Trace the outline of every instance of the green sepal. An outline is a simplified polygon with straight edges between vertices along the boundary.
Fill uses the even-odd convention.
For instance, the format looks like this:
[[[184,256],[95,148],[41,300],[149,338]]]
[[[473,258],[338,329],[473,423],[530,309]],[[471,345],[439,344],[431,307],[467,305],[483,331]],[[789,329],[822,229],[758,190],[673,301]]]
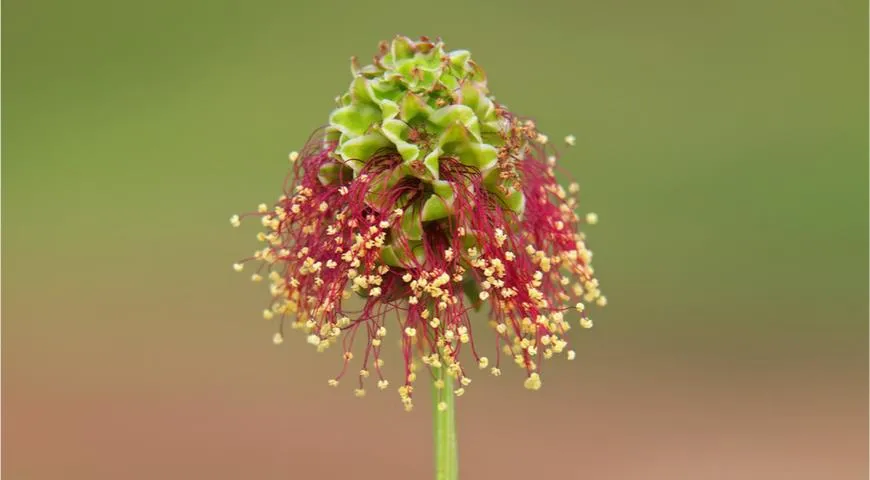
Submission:
[[[332,113],[329,120],[332,127],[351,137],[362,135],[368,131],[375,122],[379,122],[382,117],[380,109],[376,106],[372,104],[355,104],[337,109]]]
[[[461,238],[462,244],[464,249],[475,248],[479,247],[478,237],[472,232],[468,232]]]
[[[358,75],[352,82],[350,88],[351,97],[354,103],[376,103],[376,98],[371,87],[370,81]]]
[[[420,116],[427,118],[431,115],[432,109],[421,97],[411,92],[407,92],[403,97],[401,101],[400,110],[399,114],[401,119],[406,122],[410,122]]]
[[[381,248],[380,259],[387,265],[394,267],[407,268],[411,267],[413,263],[409,258],[406,249],[396,245],[388,245]],[[415,261],[421,264],[425,262],[425,249],[420,241],[409,241],[408,244]]]
[[[391,100],[386,99],[380,101],[379,105],[381,110],[382,118],[386,121],[395,118],[399,113],[400,108],[398,104]]]
[[[479,143],[471,143],[458,153],[460,160],[463,164],[473,166],[481,170],[492,168],[497,164],[497,149],[491,145]]]
[[[448,217],[453,213],[451,206],[446,203],[441,197],[433,194],[424,202],[422,210],[422,221],[433,221]]]
[[[326,185],[337,183],[343,183],[349,181],[353,178],[353,173],[351,169],[343,165],[336,162],[331,162],[322,165],[319,169],[317,177],[321,184]]]
[[[391,43],[391,48],[390,52],[392,56],[393,61],[397,62],[410,59],[414,56],[414,48],[411,42],[407,37],[397,36]]]
[[[375,65],[370,64],[365,66],[360,69],[359,74],[367,78],[374,78],[383,74],[383,69]]]
[[[405,236],[409,240],[422,240],[423,232],[423,228],[419,208],[417,204],[413,204],[405,210],[401,220],[401,229]]]
[[[425,201],[422,212],[423,221],[433,221],[448,217],[454,213],[454,209],[453,205],[455,198],[455,193],[452,186],[449,182],[440,180],[435,180],[431,183],[433,194]]]
[[[411,249],[416,261],[421,264],[425,263],[426,257],[425,251],[425,247],[423,246],[422,242],[411,242]]]
[[[440,177],[439,169],[440,167],[440,157],[443,153],[440,147],[436,147],[434,150],[427,154],[423,161],[423,163],[429,173],[433,179],[438,180]]]
[[[356,160],[360,162],[366,162],[374,153],[390,144],[389,140],[383,135],[379,133],[372,133],[346,140],[336,149],[336,153],[349,160]],[[358,168],[354,166],[354,171],[358,172],[362,165]]]
[[[389,82],[383,79],[374,79],[369,82],[371,89],[375,97],[381,101],[388,100],[395,102],[402,96],[404,90],[393,82]]]
[[[452,66],[456,68],[463,69],[470,58],[470,51],[466,50],[456,50],[449,53],[450,62]]]
[[[388,138],[395,146],[404,161],[412,161],[417,159],[420,154],[420,149],[414,144],[406,141],[407,136],[409,129],[408,125],[404,122],[400,120],[384,120],[382,127],[383,135]]]
[[[514,191],[509,194],[503,199],[507,207],[514,212],[518,214],[523,214],[525,207],[525,197],[522,191]]]
[[[440,180],[434,180],[431,185],[434,193],[444,199],[452,203],[455,196],[455,193],[453,187],[449,182]]]
[[[443,128],[455,123],[459,123],[467,127],[478,122],[473,110],[469,107],[465,105],[450,105],[439,109],[433,112],[429,117],[429,121],[436,126]]]
[[[397,251],[392,245],[388,245],[381,248],[380,254],[380,258],[383,263],[389,266],[398,267],[404,267],[404,264],[400,258]]]

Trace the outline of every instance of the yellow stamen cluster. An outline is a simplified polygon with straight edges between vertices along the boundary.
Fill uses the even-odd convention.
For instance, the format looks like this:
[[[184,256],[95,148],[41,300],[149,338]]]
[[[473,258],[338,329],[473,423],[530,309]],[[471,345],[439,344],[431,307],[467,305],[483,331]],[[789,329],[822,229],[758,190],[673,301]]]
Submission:
[[[358,335],[367,341],[354,395],[364,397],[366,381],[376,382],[377,389],[386,390],[390,384],[382,375],[380,350],[387,336],[387,305],[402,312],[396,329],[390,328],[406,359],[404,380],[397,390],[406,410],[413,409],[413,392],[419,363],[443,376],[435,382],[435,389],[444,389],[446,379],[459,387],[452,394],[462,396],[471,382],[459,358],[462,349],[469,353],[480,369],[488,369],[493,376],[501,375],[502,354],[527,372],[524,387],[536,391],[542,386],[539,363],[562,353],[570,361],[577,357],[565,338],[573,321],[588,329],[594,324],[587,314],[587,305],[607,305],[591,266],[592,254],[578,228],[581,223],[593,225],[599,220],[594,212],[578,217],[576,194],[580,188],[574,183],[566,189],[556,183],[553,167],[557,158],[551,154],[546,164],[540,163],[540,171],[547,171],[539,189],[523,196],[544,212],[539,223],[523,229],[518,217],[480,229],[472,223],[456,227],[457,239],[471,238],[472,242],[436,243],[426,253],[440,256],[437,261],[422,261],[408,265],[385,260],[382,253],[397,240],[395,227],[403,222],[404,209],[390,207],[375,214],[352,212],[347,203],[364,196],[351,183],[332,187],[331,197],[317,192],[315,188],[299,186],[281,197],[275,206],[260,204],[250,216],[259,216],[264,230],[256,235],[262,246],[252,256],[262,267],[250,277],[255,283],[267,279],[272,299],[262,318],[276,321],[278,330],[272,342],[282,344],[284,322],[303,332],[308,343],[321,352],[339,343],[346,369],[327,384],[336,387],[343,374],[354,357],[347,342],[340,341]],[[501,347],[492,361],[476,352],[464,295],[476,306],[486,301],[492,311],[490,325]],[[547,136],[536,131],[532,122],[516,123],[525,140],[525,152],[550,150]],[[341,304],[355,295],[366,300],[366,307],[352,319]],[[240,217],[234,214],[230,219],[231,226],[239,227]],[[575,146],[576,138],[570,134],[564,140],[567,145]],[[353,181],[366,182],[368,173],[361,173]],[[292,151],[288,160],[296,163],[300,154]],[[486,238],[474,237],[474,232],[487,231]],[[236,262],[233,270],[242,271],[245,264]],[[442,396],[436,408],[448,408]]]

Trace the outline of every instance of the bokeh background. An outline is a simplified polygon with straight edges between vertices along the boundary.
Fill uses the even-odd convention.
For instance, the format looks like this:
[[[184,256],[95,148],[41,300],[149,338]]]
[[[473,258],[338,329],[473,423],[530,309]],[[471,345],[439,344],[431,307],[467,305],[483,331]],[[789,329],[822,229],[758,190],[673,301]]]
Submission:
[[[393,392],[354,399],[349,384],[330,390],[325,381],[340,368],[336,354],[318,355],[295,335],[279,348],[271,345],[272,326],[258,315],[267,295],[229,267],[256,247],[254,224],[231,230],[227,217],[277,196],[287,169],[286,152],[300,147],[350,81],[348,57],[371,58],[378,42],[395,34],[442,36],[451,48],[469,48],[489,75],[492,92],[514,111],[535,117],[552,139],[574,132],[579,141],[563,163],[582,184],[581,207],[602,217],[589,235],[609,307],[595,314],[596,329],[576,332],[578,361],[549,363],[542,391],[526,392],[515,368],[496,380],[480,373],[459,406],[462,478],[733,479],[867,479],[867,346],[868,244],[867,3],[856,0],[696,2],[683,0],[367,2],[8,0],[3,3],[2,313],[3,463],[4,479],[151,479],[430,478],[432,465],[427,396],[421,391],[418,410],[406,415]]]

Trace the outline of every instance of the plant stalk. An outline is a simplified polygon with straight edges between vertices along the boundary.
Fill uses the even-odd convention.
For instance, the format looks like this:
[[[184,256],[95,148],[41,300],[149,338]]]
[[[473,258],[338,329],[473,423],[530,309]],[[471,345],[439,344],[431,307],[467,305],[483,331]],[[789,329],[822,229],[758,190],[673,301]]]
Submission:
[[[453,387],[453,379],[448,373],[446,368],[433,368],[434,375],[432,388],[433,406],[433,425],[435,456],[435,480],[458,480],[458,457],[455,412],[455,397]],[[443,382],[443,388],[436,388],[439,381]]]

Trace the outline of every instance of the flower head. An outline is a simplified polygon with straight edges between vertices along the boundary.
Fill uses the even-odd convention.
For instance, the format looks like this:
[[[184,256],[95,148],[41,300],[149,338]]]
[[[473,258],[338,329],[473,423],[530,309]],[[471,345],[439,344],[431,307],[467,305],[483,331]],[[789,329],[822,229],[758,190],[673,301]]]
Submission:
[[[308,342],[320,351],[339,348],[346,368],[328,383],[335,386],[353,362],[353,343],[363,344],[357,395],[362,397],[366,380],[372,375],[381,389],[389,385],[382,372],[382,347],[399,342],[404,360],[404,377],[397,384],[404,405],[411,409],[417,360],[430,368],[444,368],[465,387],[472,365],[500,375],[502,362],[512,362],[527,372],[525,387],[535,390],[541,387],[541,360],[561,354],[573,359],[566,334],[573,324],[590,327],[586,304],[606,304],[590,264],[592,254],[579,227],[597,221],[595,214],[577,215],[576,183],[566,191],[555,178],[556,150],[532,122],[515,116],[491,97],[484,73],[465,50],[445,52],[443,43],[425,38],[416,41],[400,36],[382,46],[372,65],[361,67],[352,59],[353,81],[328,119],[330,124],[313,136],[302,150],[290,154],[293,171],[278,202],[243,216],[258,216],[265,230],[257,235],[262,245],[249,260],[260,264],[253,279],[268,278],[272,299],[263,317],[280,319],[278,341],[284,322],[304,331]],[[474,335],[494,335],[498,347],[490,359],[475,346]],[[489,323],[474,321],[470,310],[489,307]],[[236,227],[241,219],[233,215],[230,222]]]

